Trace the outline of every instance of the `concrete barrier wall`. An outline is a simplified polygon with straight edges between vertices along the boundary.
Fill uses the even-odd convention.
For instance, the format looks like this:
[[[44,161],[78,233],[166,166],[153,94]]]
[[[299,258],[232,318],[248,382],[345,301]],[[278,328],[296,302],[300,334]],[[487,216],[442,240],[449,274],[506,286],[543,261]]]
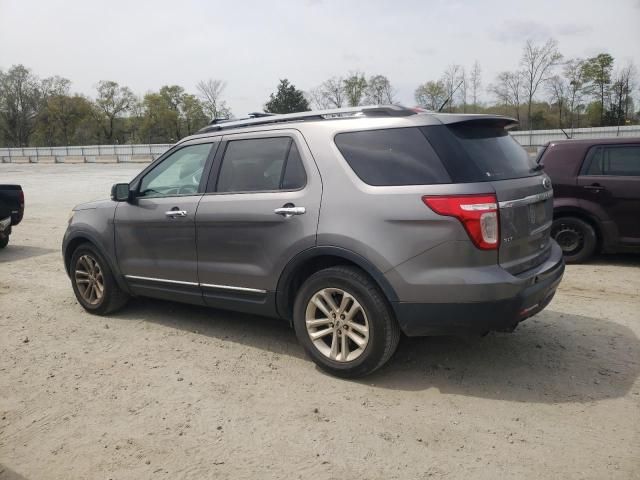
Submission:
[[[149,163],[157,158],[173,146],[169,144],[148,144],[146,145],[101,145],[85,146],[49,147],[0,148],[0,163]],[[584,139],[595,138],[626,137],[640,137],[640,124],[630,126],[568,129],[520,131],[511,132],[512,136],[531,153],[535,153],[536,149],[550,141],[564,139],[568,137]]]
[[[0,163],[133,163],[148,163],[156,159],[173,146],[169,144],[151,144],[149,145],[106,145],[84,146],[52,147],[0,148]]]
[[[566,139],[567,136],[573,139],[590,139],[620,137],[640,137],[640,125],[629,125],[631,126],[608,127],[564,129],[564,131],[559,129],[551,130],[515,131],[509,133],[524,147],[530,147],[534,148],[543,146],[550,141]]]

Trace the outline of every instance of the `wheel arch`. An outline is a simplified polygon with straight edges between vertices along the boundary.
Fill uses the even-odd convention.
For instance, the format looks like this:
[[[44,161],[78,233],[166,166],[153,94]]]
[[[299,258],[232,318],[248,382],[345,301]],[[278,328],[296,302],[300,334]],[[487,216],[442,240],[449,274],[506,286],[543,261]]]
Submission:
[[[276,296],[276,306],[278,314],[291,322],[295,293],[301,284],[310,276],[317,271],[337,265],[353,265],[363,270],[377,285],[391,304],[398,300],[396,292],[380,270],[368,260],[355,252],[339,247],[324,246],[310,248],[300,253],[288,262],[280,276],[277,287]]]
[[[587,223],[593,228],[596,235],[597,244],[596,247],[596,251],[600,251],[603,245],[607,240],[604,236],[604,231],[599,220],[594,215],[587,211],[576,206],[562,206],[564,207],[555,208],[553,216],[554,220],[565,217],[575,217]]]
[[[63,249],[63,259],[66,272],[70,277],[71,261],[74,252],[81,244],[88,243],[100,253],[107,263],[119,287],[126,292],[131,293],[118,269],[117,264],[101,244],[97,238],[89,232],[85,231],[77,231],[64,240]]]

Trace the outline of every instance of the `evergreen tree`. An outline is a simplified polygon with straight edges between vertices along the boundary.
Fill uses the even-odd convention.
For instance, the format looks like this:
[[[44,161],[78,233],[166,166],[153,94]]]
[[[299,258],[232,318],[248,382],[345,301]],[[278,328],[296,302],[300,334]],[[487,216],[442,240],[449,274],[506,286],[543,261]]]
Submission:
[[[289,83],[288,79],[282,79],[275,94],[270,94],[270,99],[265,105],[265,111],[270,113],[285,114],[306,111],[310,110],[309,104],[302,91],[296,89],[294,85]]]

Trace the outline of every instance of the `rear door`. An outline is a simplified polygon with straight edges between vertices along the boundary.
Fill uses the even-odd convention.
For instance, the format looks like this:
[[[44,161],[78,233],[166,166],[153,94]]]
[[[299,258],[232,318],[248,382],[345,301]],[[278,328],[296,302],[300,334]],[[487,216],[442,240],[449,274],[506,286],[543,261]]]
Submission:
[[[587,201],[596,203],[603,207],[611,220],[616,223],[620,237],[621,243],[634,244],[640,243],[640,145],[599,145],[591,148],[587,154],[578,178],[578,187],[581,191],[581,198]]]
[[[297,130],[279,130],[259,133],[228,135],[223,138],[205,194],[200,202],[196,218],[198,254],[198,275],[206,303],[215,306],[232,306],[236,310],[269,312],[264,310],[264,303],[275,309],[273,300],[279,277],[286,263],[298,253],[315,245],[322,190],[320,175],[302,135]]]

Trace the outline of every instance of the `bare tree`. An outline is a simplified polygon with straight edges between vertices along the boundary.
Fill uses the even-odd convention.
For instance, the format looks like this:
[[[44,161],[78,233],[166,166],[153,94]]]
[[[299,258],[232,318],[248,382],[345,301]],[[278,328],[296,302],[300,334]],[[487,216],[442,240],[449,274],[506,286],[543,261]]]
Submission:
[[[557,48],[557,43],[554,39],[550,39],[543,45],[535,45],[532,40],[528,40],[525,45],[523,55],[521,59],[521,65],[523,68],[524,81],[523,85],[527,102],[527,119],[529,131],[533,129],[532,120],[532,104],[535,96],[541,84],[547,81],[550,77],[554,66],[558,64],[562,57]]]
[[[513,108],[518,121],[520,121],[520,110],[521,100],[523,93],[523,72],[515,71],[517,72],[501,72],[497,77],[495,83],[489,86],[489,91],[495,95],[499,102],[501,102],[504,106]]]
[[[635,88],[634,82],[636,78],[636,70],[634,64],[631,62],[616,72],[613,79],[612,89],[611,116],[617,126],[622,125],[626,120],[630,118],[630,111],[633,104],[632,93]]]
[[[567,101],[569,113],[569,125],[571,129],[577,126],[579,127],[579,122],[576,126],[576,118],[579,119],[576,115],[582,107],[581,103],[585,92],[585,85],[586,81],[584,73],[584,59],[573,58],[569,60],[564,64],[563,73],[567,83]]]
[[[200,81],[196,86],[199,93],[199,97],[203,105],[204,112],[212,119],[231,118],[231,112],[225,101],[221,97],[226,85],[225,81],[213,79],[207,79],[209,80]]]
[[[466,71],[463,66],[460,79],[460,97],[462,104],[463,113],[467,113],[467,104],[468,92],[469,82],[468,77]]]
[[[473,113],[477,112],[478,103],[478,99],[480,94],[481,84],[481,68],[479,62],[476,60],[473,65],[472,69],[470,73],[470,85],[471,95],[473,107]]]
[[[387,77],[382,75],[374,75],[369,78],[365,91],[365,103],[372,105],[393,104],[394,100],[394,91]]]
[[[553,75],[548,81],[548,89],[551,99],[551,103],[556,105],[558,109],[558,128],[563,128],[563,119],[562,114],[566,107],[567,99],[568,85],[565,79],[558,75]]]
[[[332,77],[321,84],[321,89],[331,108],[341,108],[345,105],[346,97],[344,87],[344,79],[341,77]]]
[[[319,110],[324,110],[332,108],[332,104],[323,91],[322,86],[318,86],[306,92],[305,93],[308,103],[314,107]]]
[[[456,92],[456,90],[462,81],[463,71],[460,65],[452,64],[444,72],[442,80],[446,93],[446,97],[448,100],[447,110],[452,113],[454,107],[455,101],[454,97]]]

